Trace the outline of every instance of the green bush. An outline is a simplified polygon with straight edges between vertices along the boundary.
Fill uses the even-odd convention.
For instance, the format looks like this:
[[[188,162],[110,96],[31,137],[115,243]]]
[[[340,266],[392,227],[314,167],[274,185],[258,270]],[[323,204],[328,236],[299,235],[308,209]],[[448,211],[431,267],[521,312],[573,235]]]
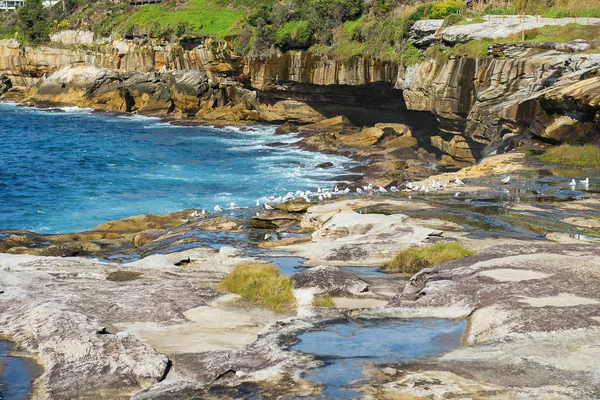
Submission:
[[[288,22],[281,26],[275,33],[275,43],[282,47],[299,47],[306,48],[310,46],[312,38],[313,30],[311,23],[308,21],[299,20]]]
[[[456,243],[438,243],[432,245],[416,248],[410,248],[397,254],[394,259],[384,264],[382,268],[384,272],[416,273],[422,269],[448,261],[451,261],[470,256],[475,253]]]
[[[444,18],[451,14],[456,14],[461,12],[464,7],[464,3],[460,0],[447,0],[442,2],[436,2],[432,4],[429,17],[435,19],[439,19]]]
[[[23,31],[27,40],[33,44],[39,44],[49,40],[49,35],[50,25],[47,21],[48,11],[44,8],[41,0],[27,0],[24,6],[18,9],[18,16],[19,24]]]
[[[292,290],[292,286],[289,278],[281,276],[278,268],[273,265],[265,263],[247,263],[235,267],[233,271],[219,284],[218,288],[225,291],[238,294],[244,299],[254,304],[268,308],[276,312],[287,312],[294,306],[295,300]]]
[[[67,30],[70,28],[70,24],[68,20],[64,19],[59,21],[58,20],[54,20],[50,27],[50,33],[52,34],[56,33],[60,31]]]

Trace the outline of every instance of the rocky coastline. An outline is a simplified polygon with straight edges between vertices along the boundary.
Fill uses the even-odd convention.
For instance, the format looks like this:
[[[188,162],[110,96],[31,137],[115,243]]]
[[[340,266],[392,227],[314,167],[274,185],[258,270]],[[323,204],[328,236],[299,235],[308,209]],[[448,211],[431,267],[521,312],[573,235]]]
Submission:
[[[61,46],[23,49],[16,41],[0,41],[0,99],[34,106],[71,105],[107,112],[140,113],[183,124],[279,123],[278,133],[299,132],[303,149],[344,154],[365,162],[361,179],[350,185],[351,193],[309,204],[302,200],[273,204],[273,210],[240,210],[235,213],[202,215],[191,209],[165,215],[141,215],[103,224],[87,232],[47,235],[24,231],[0,231],[0,337],[16,342],[20,351],[36,359],[45,370],[33,385],[32,398],[125,398],[144,399],[320,396],[323,387],[305,378],[304,373],[323,364],[315,355],[290,350],[299,334],[341,321],[434,318],[467,320],[461,347],[439,356],[402,364],[370,364],[364,368],[368,378],[356,385],[362,397],[371,399],[412,398],[598,398],[598,332],[600,328],[600,259],[597,186],[565,195],[564,171],[526,153],[564,142],[594,143],[600,135],[600,55],[576,53],[568,46],[496,45],[490,50],[503,57],[433,59],[407,66],[362,59],[328,60],[297,51],[279,52],[264,60],[246,60],[233,54],[227,43],[197,37],[170,44],[115,42],[105,48],[60,48],[85,35],[75,32],[60,36]],[[266,259],[281,267],[289,257],[300,258],[304,269],[296,268],[292,277],[296,307],[285,315],[245,303],[216,287],[238,264]],[[460,243],[477,254],[410,274],[391,274],[384,280],[355,268],[379,267],[401,250],[437,243]],[[406,183],[433,188],[431,194],[409,189],[399,192],[377,190]],[[336,306],[329,308],[312,305],[315,294],[332,296]],[[431,27],[417,26],[412,33],[424,42],[434,40]],[[376,188],[357,195],[355,190],[370,182]],[[457,40],[465,33],[449,33],[440,40]],[[511,176],[510,186],[500,179]]]

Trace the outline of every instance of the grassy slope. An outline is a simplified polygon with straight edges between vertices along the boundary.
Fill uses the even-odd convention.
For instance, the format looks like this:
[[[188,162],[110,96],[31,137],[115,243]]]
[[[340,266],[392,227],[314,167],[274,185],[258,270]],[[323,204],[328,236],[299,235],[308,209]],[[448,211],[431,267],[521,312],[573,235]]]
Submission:
[[[240,23],[243,18],[247,15],[247,10],[243,8],[232,8],[224,7],[206,0],[189,0],[186,4],[180,7],[172,7],[167,4],[145,5],[140,7],[128,20],[126,26],[130,27],[136,24],[143,28],[147,27],[151,24],[157,24],[164,28],[169,26],[173,28],[183,24],[188,25],[196,33],[211,35],[221,37],[239,32],[241,28]]]

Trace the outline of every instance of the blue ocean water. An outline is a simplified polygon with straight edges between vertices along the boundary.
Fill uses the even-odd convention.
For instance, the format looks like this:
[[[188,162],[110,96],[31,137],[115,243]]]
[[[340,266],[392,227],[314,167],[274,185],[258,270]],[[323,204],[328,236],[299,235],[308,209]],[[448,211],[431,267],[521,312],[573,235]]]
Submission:
[[[210,211],[218,204],[225,207],[232,201],[242,206],[253,206],[258,198],[271,195],[284,195],[289,191],[314,189],[318,186],[332,186],[332,178],[341,174],[356,163],[344,157],[309,152],[289,146],[277,146],[277,142],[293,143],[299,139],[292,135],[274,136],[274,127],[258,126],[245,130],[236,128],[182,127],[162,122],[156,118],[102,114],[75,108],[64,108],[60,110],[43,110],[0,103],[0,229],[25,229],[43,233],[73,232],[90,229],[103,222],[144,213],[166,213],[188,208],[205,208]],[[334,168],[320,169],[314,167],[324,162],[333,162]]]

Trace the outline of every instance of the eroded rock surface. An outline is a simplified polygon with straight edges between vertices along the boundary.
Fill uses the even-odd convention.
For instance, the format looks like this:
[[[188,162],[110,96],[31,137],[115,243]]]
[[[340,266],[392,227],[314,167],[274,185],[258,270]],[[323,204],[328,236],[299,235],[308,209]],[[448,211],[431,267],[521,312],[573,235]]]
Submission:
[[[534,398],[557,395],[573,398],[595,398],[598,393],[596,373],[600,369],[597,336],[600,331],[600,299],[596,284],[600,276],[600,247],[595,245],[538,244],[525,246],[507,245],[488,248],[471,257],[426,269],[412,277],[404,291],[389,303],[399,315],[420,312],[423,317],[438,312],[445,307],[460,306],[470,311],[469,324],[463,340],[466,346],[442,356],[438,364],[427,368],[436,371],[447,369],[465,377],[489,384],[503,386],[500,392],[504,396],[528,395]],[[415,395],[420,394],[408,385],[405,378],[386,389],[398,393]],[[477,391],[482,395],[488,389],[483,387]]]
[[[338,268],[329,266],[312,267],[308,270],[295,274],[291,277],[292,285],[297,289],[310,289],[315,294],[328,294],[337,296],[346,295],[358,295],[368,290],[370,284],[352,274],[342,271]]]

